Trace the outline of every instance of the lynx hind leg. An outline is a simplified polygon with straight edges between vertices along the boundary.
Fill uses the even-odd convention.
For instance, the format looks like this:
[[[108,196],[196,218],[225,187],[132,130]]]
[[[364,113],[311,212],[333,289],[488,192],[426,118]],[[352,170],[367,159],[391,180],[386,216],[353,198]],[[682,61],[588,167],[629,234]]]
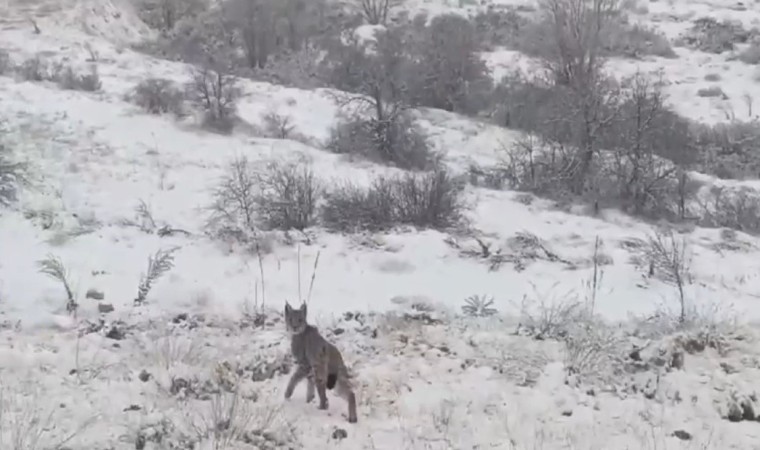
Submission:
[[[344,399],[348,405],[348,423],[357,423],[357,416],[356,397],[350,381],[346,375],[342,373],[337,379],[335,386],[337,395]]]

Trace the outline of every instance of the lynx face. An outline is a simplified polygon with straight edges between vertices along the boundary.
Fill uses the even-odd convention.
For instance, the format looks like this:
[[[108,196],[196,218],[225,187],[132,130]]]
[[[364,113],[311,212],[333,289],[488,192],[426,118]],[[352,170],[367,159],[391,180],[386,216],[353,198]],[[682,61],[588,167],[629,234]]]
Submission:
[[[306,320],[307,312],[307,307],[305,303],[298,309],[293,309],[286,301],[285,310],[285,320],[287,331],[293,335],[302,333],[306,328],[307,324]]]

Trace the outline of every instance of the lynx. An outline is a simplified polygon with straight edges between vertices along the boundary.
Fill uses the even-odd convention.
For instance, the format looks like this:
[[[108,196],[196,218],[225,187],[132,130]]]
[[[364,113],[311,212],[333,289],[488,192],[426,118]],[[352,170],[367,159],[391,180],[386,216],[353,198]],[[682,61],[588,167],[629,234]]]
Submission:
[[[306,403],[310,403],[315,397],[315,386],[319,399],[319,409],[325,410],[329,407],[325,390],[335,388],[337,394],[348,402],[348,422],[357,423],[356,401],[347,370],[341,354],[337,348],[321,336],[317,328],[307,323],[307,305],[303,304],[299,309],[294,309],[286,301],[285,312],[285,320],[287,329],[291,336],[291,350],[296,363],[296,368],[288,383],[285,393],[285,398],[290,399],[296,386],[307,377]]]

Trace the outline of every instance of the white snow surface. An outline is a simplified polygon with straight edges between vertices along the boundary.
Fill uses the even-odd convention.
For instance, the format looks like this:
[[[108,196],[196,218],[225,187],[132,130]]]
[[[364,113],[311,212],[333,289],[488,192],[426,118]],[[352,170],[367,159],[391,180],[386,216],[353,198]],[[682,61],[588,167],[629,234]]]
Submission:
[[[261,256],[232,242],[213,241],[202,233],[211,190],[229,162],[240,154],[260,164],[272,159],[308,158],[323,181],[362,180],[393,170],[362,161],[347,161],[320,149],[339,112],[327,90],[309,91],[244,80],[239,116],[254,126],[271,110],[291,117],[301,141],[265,139],[241,130],[228,137],[204,132],[188,120],[146,115],[123,99],[136,83],[150,75],[186,81],[188,67],[137,53],[127,46],[151,35],[125,0],[52,2],[8,1],[0,18],[0,44],[17,63],[40,53],[51,59],[83,66],[94,51],[104,88],[96,94],[61,90],[56,85],[0,76],[0,123],[3,142],[33,167],[35,176],[17,204],[0,215],[0,449],[133,449],[177,448],[183,437],[204,435],[196,449],[304,448],[313,449],[760,449],[760,422],[724,420],[732,400],[749,399],[760,418],[760,334],[755,324],[760,317],[760,239],[739,232],[729,246],[720,230],[696,228],[682,234],[690,244],[691,276],[685,295],[707,323],[724,325],[738,319],[723,347],[687,354],[683,370],[652,369],[639,388],[626,387],[626,377],[582,387],[567,382],[563,344],[515,334],[519,315],[543,302],[587,297],[596,238],[608,258],[594,311],[609,323],[625,323],[678,305],[674,286],[650,278],[632,262],[631,244],[652,234],[653,226],[609,209],[592,218],[581,208],[555,208],[552,203],[514,192],[468,188],[469,220],[496,249],[517,233],[532,232],[562,261],[528,260],[523,271],[508,263],[493,272],[483,260],[461,256],[461,250],[480,249],[476,241],[436,231],[403,230],[392,234],[341,236],[315,228],[302,233],[272,233],[273,250]],[[280,315],[284,302],[306,297],[316,256],[320,258],[309,303],[309,318],[341,349],[355,376],[359,405],[359,424],[347,425],[343,400],[333,397],[327,413],[304,403],[302,386],[288,403],[283,399],[289,344]],[[621,76],[636,70],[665,71],[669,100],[680,113],[705,122],[725,121],[725,110],[743,111],[742,95],[760,96],[751,67],[725,57],[676,48],[678,58],[610,62]],[[497,161],[501,149],[520,134],[440,111],[421,111],[420,119],[452,168]],[[647,3],[652,26],[674,37],[688,18],[706,15],[757,24],[760,14],[757,1],[740,13],[730,8],[737,2],[673,0]],[[149,255],[176,245],[176,267],[153,287],[145,306],[132,306]],[[65,314],[62,286],[39,272],[37,262],[51,253],[64,260],[81,306],[76,319]],[[161,238],[128,224],[140,199],[149,205],[158,226],[169,225],[190,233]],[[209,431],[233,398],[243,404],[230,418],[248,435],[228,442]],[[465,297],[492,295],[498,316],[468,319],[459,315]],[[472,12],[484,2],[429,0],[408,2],[411,10]],[[695,95],[707,73],[720,73],[728,105]],[[512,51],[485,54],[494,71],[519,66],[529,71],[532,62]],[[102,329],[126,329],[123,341],[77,330],[102,320]],[[116,311],[100,314],[97,301],[84,296],[90,289],[100,290]],[[264,326],[249,323],[252,307],[263,304],[269,314]],[[183,395],[170,392],[178,377],[189,382]],[[236,388],[232,394],[218,388],[233,378]],[[35,445],[22,424],[42,435]],[[252,380],[269,363],[273,375]],[[654,340],[665,346],[676,338],[666,336]],[[42,34],[33,34],[30,17],[39,25]],[[336,428],[347,431],[346,439],[337,439]],[[598,372],[613,376],[606,365]]]

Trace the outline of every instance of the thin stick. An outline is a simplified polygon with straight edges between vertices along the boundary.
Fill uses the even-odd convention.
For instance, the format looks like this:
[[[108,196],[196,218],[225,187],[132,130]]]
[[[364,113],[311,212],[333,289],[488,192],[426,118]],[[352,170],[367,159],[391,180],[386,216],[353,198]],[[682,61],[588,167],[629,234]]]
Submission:
[[[316,256],[313,268],[313,272],[311,277],[309,289],[306,304],[310,300],[314,283],[319,260],[321,252],[319,250]]]
[[[263,259],[261,255],[260,246],[258,242],[256,244],[256,249],[259,265],[261,279],[262,289],[262,299],[261,308],[263,312],[265,305],[265,282],[263,266]]]
[[[300,302],[302,303],[304,302],[303,298],[301,294],[301,278],[300,257],[300,242],[297,247],[297,273],[298,293],[298,297]]]

